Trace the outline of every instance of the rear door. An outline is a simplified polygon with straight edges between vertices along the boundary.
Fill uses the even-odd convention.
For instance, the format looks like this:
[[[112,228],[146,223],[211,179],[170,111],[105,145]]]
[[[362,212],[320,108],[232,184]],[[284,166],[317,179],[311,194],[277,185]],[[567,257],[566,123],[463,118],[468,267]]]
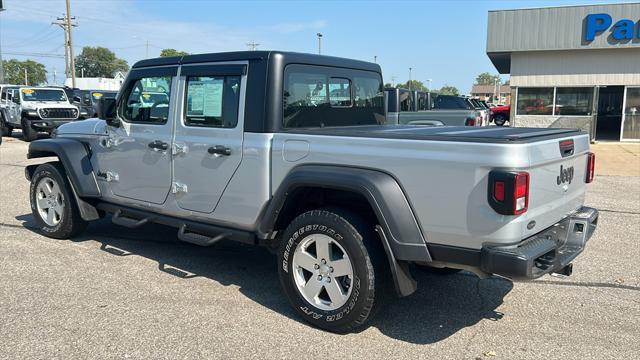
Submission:
[[[178,206],[182,209],[204,213],[210,213],[214,211],[228,183],[240,164],[243,154],[243,108],[246,83],[246,63],[225,63],[208,65],[183,65],[180,74],[181,91],[184,95],[180,102],[179,118],[176,122],[176,132],[174,148],[174,189]]]
[[[103,141],[96,151],[97,178],[105,183],[114,197],[125,198],[145,203],[160,204],[164,203],[171,188],[171,145],[174,122],[174,111],[177,95],[176,82],[177,66],[132,69],[122,89],[122,95],[118,100],[117,117],[120,121],[120,127],[108,127],[109,141]]]

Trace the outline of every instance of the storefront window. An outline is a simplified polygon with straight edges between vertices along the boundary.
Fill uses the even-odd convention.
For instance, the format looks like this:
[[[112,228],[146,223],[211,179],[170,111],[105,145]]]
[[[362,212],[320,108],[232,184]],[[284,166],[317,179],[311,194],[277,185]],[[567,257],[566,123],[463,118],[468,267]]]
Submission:
[[[640,139],[640,87],[627,87],[626,100],[624,114],[623,139]]]
[[[554,93],[553,88],[518,88],[517,111],[517,115],[553,115],[553,95]]]
[[[556,90],[555,115],[591,115],[592,111],[593,88],[557,88]]]

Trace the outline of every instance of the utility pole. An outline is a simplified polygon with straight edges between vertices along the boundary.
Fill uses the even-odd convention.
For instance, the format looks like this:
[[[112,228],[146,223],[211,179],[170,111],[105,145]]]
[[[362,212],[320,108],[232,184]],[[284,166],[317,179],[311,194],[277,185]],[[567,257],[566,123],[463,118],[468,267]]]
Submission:
[[[428,79],[426,80],[428,83],[428,88],[427,88],[430,93],[432,91],[431,87],[432,79]]]
[[[74,17],[69,17],[69,7],[67,7],[67,16],[61,17],[56,18],[56,21],[51,23],[61,27],[64,31],[65,40],[64,44],[65,48],[65,78],[72,78],[72,83],[75,88],[75,71],[71,69],[75,69],[75,61],[72,50],[70,46],[71,42],[70,31],[71,27],[77,27],[77,24],[70,22],[76,18]],[[67,1],[67,5],[69,5],[68,0]],[[71,65],[73,60],[73,66]]]
[[[25,86],[28,86],[28,72],[26,66],[24,69],[24,82]]]
[[[145,57],[147,60],[149,57],[149,40],[146,40]],[[68,1],[70,0],[66,0]]]
[[[391,76],[392,83],[392,87],[395,87],[395,82],[397,78],[396,76]]]
[[[1,42],[0,44],[0,83],[4,83],[4,72],[2,59]],[[4,11],[5,10],[2,1],[0,1],[0,12]]]
[[[66,19],[67,25],[68,39],[69,45],[68,43],[70,62],[70,67],[72,78],[72,87],[75,88],[76,86],[75,63],[74,52],[73,47],[72,26],[71,19],[70,0],[66,0]]]
[[[258,46],[261,44],[254,42],[256,41],[251,41],[253,42],[246,43],[246,45],[250,51],[256,51]]]
[[[56,76],[57,74],[55,66],[53,69],[53,83],[56,84]]]
[[[409,89],[411,92],[412,88],[412,67],[409,67],[409,82],[408,80],[409,85]]]
[[[377,63],[377,55],[374,55],[374,63]]]
[[[323,36],[321,33],[317,33],[318,43],[318,53],[320,56],[321,52],[321,40]]]

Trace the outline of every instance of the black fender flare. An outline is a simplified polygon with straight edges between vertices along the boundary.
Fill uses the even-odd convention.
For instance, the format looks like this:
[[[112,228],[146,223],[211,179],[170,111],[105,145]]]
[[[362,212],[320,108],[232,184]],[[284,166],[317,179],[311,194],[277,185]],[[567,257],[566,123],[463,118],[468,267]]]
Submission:
[[[29,159],[55,156],[59,158],[71,183],[74,197],[78,206],[81,217],[87,221],[95,220],[100,217],[96,208],[82,198],[99,198],[101,195],[90,160],[90,151],[82,142],[72,139],[56,138],[39,140],[30,143],[27,155]],[[33,174],[38,165],[30,165],[25,168],[25,177],[30,181]]]
[[[425,237],[403,190],[395,178],[384,172],[374,170],[341,166],[315,165],[301,165],[291,170],[281,183],[268,205],[262,218],[259,228],[261,233],[266,234],[273,231],[280,212],[293,190],[303,187],[316,187],[350,191],[360,194],[367,200],[375,214],[396,260],[430,262],[432,259],[428,250]]]
[[[79,197],[95,198],[99,198],[101,195],[92,166],[90,160],[91,155],[89,149],[81,142],[75,139],[55,138],[38,140],[30,143],[27,155],[28,159],[47,157],[55,156],[59,158],[66,171],[69,178],[76,192]]]

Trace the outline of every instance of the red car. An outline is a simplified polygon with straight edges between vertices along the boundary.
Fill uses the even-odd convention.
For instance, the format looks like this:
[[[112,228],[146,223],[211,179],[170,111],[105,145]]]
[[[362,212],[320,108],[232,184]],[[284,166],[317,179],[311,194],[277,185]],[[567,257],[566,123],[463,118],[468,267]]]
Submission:
[[[492,119],[497,126],[503,126],[505,122],[509,120],[510,116],[511,104],[506,104],[508,105],[496,106],[491,108],[491,113]]]

